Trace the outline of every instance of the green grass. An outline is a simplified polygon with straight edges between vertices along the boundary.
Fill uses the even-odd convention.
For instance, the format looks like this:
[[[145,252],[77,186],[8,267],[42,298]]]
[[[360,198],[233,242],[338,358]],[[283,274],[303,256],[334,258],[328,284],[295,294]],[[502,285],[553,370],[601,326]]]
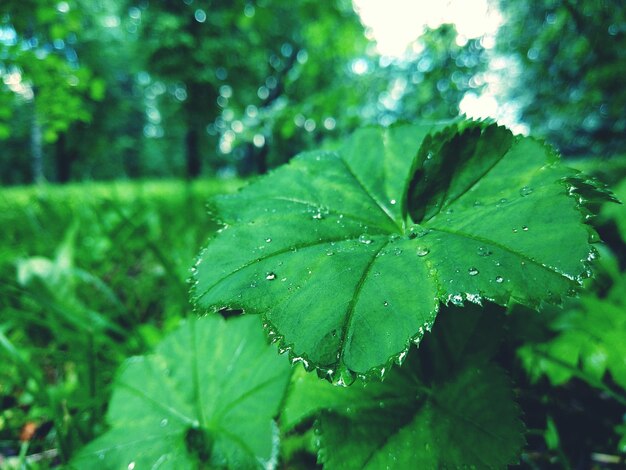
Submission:
[[[235,180],[203,180],[198,182],[167,181],[87,183],[64,186],[21,187],[0,190],[0,351],[0,468],[19,467],[28,460],[34,468],[45,468],[66,459],[85,443],[103,430],[103,416],[111,382],[117,366],[126,357],[147,351],[190,312],[187,280],[198,250],[217,227],[207,215],[206,202],[212,194],[234,191],[242,182]],[[32,438],[21,442],[19,437],[30,428],[36,430]]]

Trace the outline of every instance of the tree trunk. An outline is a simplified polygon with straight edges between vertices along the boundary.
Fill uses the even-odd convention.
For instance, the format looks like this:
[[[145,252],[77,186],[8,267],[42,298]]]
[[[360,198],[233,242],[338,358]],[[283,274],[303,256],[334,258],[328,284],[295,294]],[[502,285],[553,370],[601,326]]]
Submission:
[[[44,182],[45,180],[43,168],[43,156],[42,133],[41,125],[37,116],[36,99],[36,93],[34,89],[34,95],[32,101],[31,141],[31,165],[33,182],[38,183]]]
[[[200,175],[202,166],[201,161],[199,135],[198,130],[190,126],[190,127],[187,131],[185,138],[186,152],[186,157],[187,177],[190,179],[195,179]]]
[[[71,167],[73,162],[74,156],[67,148],[67,138],[65,133],[61,133],[55,145],[55,157],[57,180],[61,183],[66,183],[70,180],[71,174]]]

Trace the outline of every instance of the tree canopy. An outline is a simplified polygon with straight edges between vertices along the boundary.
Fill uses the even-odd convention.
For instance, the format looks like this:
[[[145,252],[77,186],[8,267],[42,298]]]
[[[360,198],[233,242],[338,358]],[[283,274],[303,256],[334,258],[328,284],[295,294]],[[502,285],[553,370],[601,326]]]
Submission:
[[[626,122],[621,114],[626,96],[620,84],[624,66],[625,12],[615,1],[573,3],[568,1],[536,0],[498,4],[504,18],[493,48],[480,38],[464,40],[450,23],[426,29],[401,58],[378,55],[371,31],[363,25],[349,0],[322,3],[309,0],[286,3],[278,0],[222,1],[108,0],[94,3],[87,0],[6,0],[0,10],[0,140],[4,157],[0,164],[2,183],[18,183],[44,179],[59,181],[175,175],[194,178],[202,174],[259,174],[322,142],[326,147],[365,123],[385,124],[418,118],[441,119],[456,117],[463,97],[483,92],[495,60],[509,64],[499,82],[497,100],[515,105],[520,111],[519,119],[566,154],[616,154],[622,150]]]

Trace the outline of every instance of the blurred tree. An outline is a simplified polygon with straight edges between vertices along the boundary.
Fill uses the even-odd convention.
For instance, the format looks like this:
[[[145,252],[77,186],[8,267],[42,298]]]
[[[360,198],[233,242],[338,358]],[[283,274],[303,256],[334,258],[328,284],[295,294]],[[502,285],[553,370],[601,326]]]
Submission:
[[[43,144],[57,141],[62,145],[69,127],[77,121],[88,122],[91,117],[93,103],[102,99],[104,92],[104,82],[93,75],[92,71],[79,63],[74,45],[81,27],[81,15],[75,0],[57,2],[52,0],[4,0],[0,13],[0,59],[1,91],[5,96],[0,102],[0,120],[0,138],[9,136],[12,127],[9,120],[15,105],[29,107],[31,118],[30,138],[32,177],[35,181],[44,179]],[[58,179],[66,181],[69,177],[69,163],[66,153],[56,152],[56,170]],[[16,98],[7,98],[12,93]]]
[[[435,29],[427,29],[402,58],[394,59],[378,56],[374,51],[374,43],[367,43],[359,24],[350,29],[345,27],[339,33],[335,26],[337,20],[328,14],[326,24],[315,22],[315,34],[322,38],[332,38],[336,45],[332,56],[326,53],[329,47],[325,40],[318,41],[319,49],[306,49],[308,60],[295,64],[284,80],[284,93],[271,95],[276,97],[243,110],[229,104],[216,124],[223,129],[222,142],[228,151],[232,145],[235,161],[250,162],[245,157],[255,145],[257,152],[266,152],[266,159],[270,167],[282,163],[299,151],[320,145],[325,139],[330,147],[335,140],[362,125],[377,123],[387,125],[398,120],[431,119],[444,119],[458,116],[459,104],[467,91],[481,89],[480,74],[486,70],[487,56],[479,40],[472,40],[461,45],[457,44],[457,32],[453,25],[443,25]],[[264,171],[265,168],[240,166],[242,170]],[[241,134],[234,131],[241,123],[244,130]]]
[[[267,167],[268,149],[273,133],[273,123],[283,120],[278,110],[307,101],[312,107],[319,96],[330,92],[328,85],[344,72],[348,61],[358,49],[364,50],[365,40],[362,27],[348,0],[323,3],[311,0],[287,3],[281,0],[235,1],[192,1],[172,2],[164,0],[152,0],[144,14],[143,42],[147,56],[148,70],[165,80],[182,84],[185,96],[181,108],[186,126],[185,142],[188,177],[196,177],[201,171],[202,154],[209,150],[207,137],[213,136],[213,146],[219,141],[222,152],[228,155],[236,145],[239,134],[251,137],[240,150],[240,158],[253,161],[252,166],[262,173]],[[263,132],[251,134],[245,131],[253,124],[264,128]]]
[[[427,28],[424,32],[408,49],[406,56],[401,60],[394,60],[379,71],[383,82],[387,84],[386,89],[378,96],[379,121],[385,124],[398,120],[429,119],[433,120],[448,119],[458,116],[460,102],[468,91],[479,92],[484,86],[482,75],[487,69],[488,57],[478,38],[458,44],[458,34],[454,25],[443,24],[436,28]]]
[[[510,82],[508,98],[517,102],[521,109],[521,118],[529,124],[534,134],[541,135],[556,145],[565,155],[623,153],[626,146],[626,118],[623,111],[626,107],[626,88],[622,85],[626,74],[626,6],[622,0],[527,0],[512,2],[500,0],[499,5],[506,20],[497,37],[497,50],[511,61],[511,66],[507,68],[505,80]]]

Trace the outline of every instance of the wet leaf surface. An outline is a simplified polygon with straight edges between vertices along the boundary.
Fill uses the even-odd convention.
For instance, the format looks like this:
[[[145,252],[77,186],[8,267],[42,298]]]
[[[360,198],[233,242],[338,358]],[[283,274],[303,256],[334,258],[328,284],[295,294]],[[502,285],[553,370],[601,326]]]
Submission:
[[[370,128],[359,131],[338,152],[310,152],[300,156],[232,196],[216,199],[213,209],[224,226],[202,253],[195,270],[194,301],[200,309],[216,311],[225,307],[261,314],[266,331],[296,360],[341,384],[350,384],[356,375],[380,375],[394,360],[405,355],[411,342],[418,342],[431,327],[441,304],[479,303],[486,299],[506,306],[511,300],[534,307],[545,301],[557,302],[575,289],[588,274],[595,233],[584,222],[585,202],[599,193],[591,182],[583,181],[575,171],[562,167],[550,148],[532,139],[513,136],[504,128],[482,123],[461,121],[451,125],[405,125],[388,128]]]

